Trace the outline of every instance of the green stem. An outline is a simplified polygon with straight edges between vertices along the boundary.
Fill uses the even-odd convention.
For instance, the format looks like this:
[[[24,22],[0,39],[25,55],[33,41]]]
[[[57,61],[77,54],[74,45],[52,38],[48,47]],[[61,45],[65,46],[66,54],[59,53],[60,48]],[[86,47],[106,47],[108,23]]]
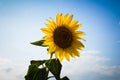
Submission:
[[[51,53],[50,58],[51,60],[54,53]]]
[[[53,53],[51,53],[50,58],[50,62],[51,62],[53,55]],[[49,76],[47,79],[54,77],[55,76]],[[48,75],[50,71],[49,70],[48,68]]]

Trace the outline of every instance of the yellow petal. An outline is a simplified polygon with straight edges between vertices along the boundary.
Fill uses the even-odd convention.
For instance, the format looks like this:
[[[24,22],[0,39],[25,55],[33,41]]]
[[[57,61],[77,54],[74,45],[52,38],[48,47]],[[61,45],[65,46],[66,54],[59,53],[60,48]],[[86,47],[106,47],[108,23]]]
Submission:
[[[51,26],[51,24],[45,24],[48,28],[50,30],[53,32],[54,31],[54,27]]]
[[[73,45],[77,47],[81,50],[85,47],[84,46],[80,41],[76,40],[74,40],[74,44]]]
[[[65,24],[67,19],[68,19],[68,14],[64,15],[66,16],[62,16],[64,17],[63,24]]]
[[[64,17],[64,18],[68,18],[68,12]]]
[[[56,24],[52,18],[50,19],[52,20],[47,20],[49,23],[46,24],[47,27],[51,29],[52,29],[52,31],[56,28]]]
[[[44,42],[42,45],[49,45],[49,43],[45,41]]]
[[[76,30],[82,26],[82,24],[79,24],[72,26],[72,30]]]
[[[57,14],[56,17],[56,22],[58,25],[59,21],[59,14]]]
[[[59,56],[61,62],[64,58],[64,52],[61,48],[59,51]]]
[[[48,41],[46,39],[42,45],[49,45],[49,46],[55,43],[52,41],[50,42]]]
[[[78,23],[78,20],[75,20],[71,22],[69,26],[72,27]]]
[[[53,44],[49,46],[49,53],[51,53],[55,51],[56,47],[54,44]]]
[[[85,34],[85,33],[81,31],[77,31],[73,33],[73,35],[78,36],[84,36]]]
[[[66,52],[64,53],[66,60],[70,61],[70,56],[68,52]]]
[[[70,15],[67,19],[66,17],[66,23],[64,24],[69,25],[71,23],[73,16],[74,15]]]
[[[57,26],[60,26],[61,20],[61,18],[62,14],[57,14],[56,19]]]
[[[77,49],[76,49],[73,47],[72,46],[69,50],[75,55],[79,57],[80,55],[80,54]]]
[[[58,59],[59,55],[59,51],[57,50],[56,49],[55,54],[56,59]]]
[[[64,15],[60,14],[60,20],[59,25],[61,26],[63,22],[63,16]]]
[[[53,40],[53,35],[48,35],[43,38],[46,40],[54,41]]]
[[[73,39],[80,40],[86,41],[86,40],[78,36],[74,35],[73,37],[75,38]]]
[[[71,48],[67,48],[66,50],[69,54],[70,55],[74,58],[75,58],[75,56],[69,49]]]
[[[46,34],[51,34],[52,32],[50,29],[46,28],[41,28],[42,31]]]
[[[51,42],[47,40],[42,44],[47,45],[45,44],[49,45],[54,42]]]
[[[54,29],[56,28],[56,24],[54,20],[51,18],[51,26],[55,28]]]

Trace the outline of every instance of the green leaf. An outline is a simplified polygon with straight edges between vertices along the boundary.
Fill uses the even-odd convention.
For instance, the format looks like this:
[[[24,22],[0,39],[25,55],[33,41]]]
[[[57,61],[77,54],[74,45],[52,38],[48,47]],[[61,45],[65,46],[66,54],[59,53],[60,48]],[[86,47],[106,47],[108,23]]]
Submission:
[[[45,60],[32,60],[31,63],[32,64],[36,65],[37,67],[45,63]]]
[[[57,80],[60,80],[60,75],[62,66],[59,60],[60,59],[49,59],[51,60],[47,60],[45,64],[46,66],[49,70],[55,77]]]
[[[28,71],[27,75],[25,76],[25,80],[34,80],[34,77],[38,70],[36,65],[30,65]]]
[[[30,43],[37,46],[41,46],[46,47],[48,45],[41,45],[43,44],[45,40],[37,40],[39,41],[32,42]]]
[[[36,75],[35,80],[47,80],[48,75],[48,71],[46,71],[46,68],[41,68],[43,69],[39,69],[37,74]]]
[[[46,70],[46,67],[41,68],[37,68],[40,66],[37,66],[42,64],[41,63],[45,62],[43,61],[39,61],[39,63],[38,65],[38,61],[31,61],[31,66],[30,64],[26,77],[25,75],[25,80],[47,80],[48,74],[48,70]]]
[[[59,80],[69,80],[69,78],[65,76],[66,77],[64,77],[61,79]]]

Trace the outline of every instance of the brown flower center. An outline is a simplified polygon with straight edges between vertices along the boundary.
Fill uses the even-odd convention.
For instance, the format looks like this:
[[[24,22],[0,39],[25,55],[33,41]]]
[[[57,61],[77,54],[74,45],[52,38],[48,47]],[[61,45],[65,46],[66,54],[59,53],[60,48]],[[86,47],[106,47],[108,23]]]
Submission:
[[[73,37],[71,31],[67,28],[63,26],[61,26],[55,29],[53,37],[55,44],[61,48],[65,49],[71,46],[73,39]]]

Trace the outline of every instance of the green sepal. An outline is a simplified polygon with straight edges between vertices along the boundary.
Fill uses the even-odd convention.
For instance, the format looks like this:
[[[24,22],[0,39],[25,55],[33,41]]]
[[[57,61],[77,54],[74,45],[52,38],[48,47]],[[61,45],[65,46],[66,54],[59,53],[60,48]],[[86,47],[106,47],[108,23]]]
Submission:
[[[43,44],[45,40],[37,40],[39,41],[32,42],[30,43],[37,46],[41,46],[46,47],[48,45],[43,45]]]
[[[55,76],[56,80],[60,80],[60,75],[62,66],[59,60],[60,59],[49,59],[51,60],[47,60],[45,63],[46,66],[51,73]]]

